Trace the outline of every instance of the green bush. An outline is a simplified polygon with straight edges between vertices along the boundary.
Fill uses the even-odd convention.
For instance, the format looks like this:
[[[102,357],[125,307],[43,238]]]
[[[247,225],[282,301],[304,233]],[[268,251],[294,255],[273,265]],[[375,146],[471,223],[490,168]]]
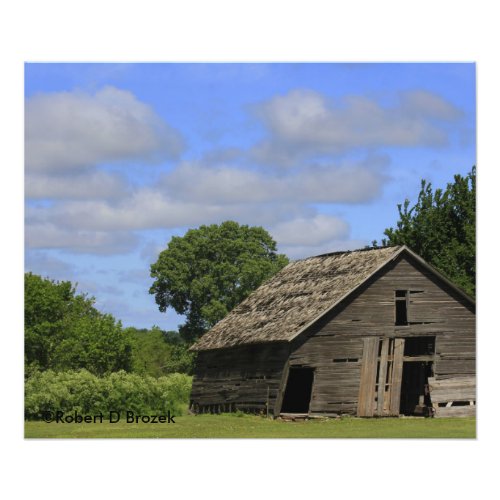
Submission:
[[[191,387],[192,377],[178,373],[156,378],[127,373],[123,371],[115,372],[103,377],[99,377],[85,370],[58,372],[49,370],[41,372],[33,372],[25,382],[25,419],[39,419],[46,412],[78,413],[84,415],[96,415],[101,413],[105,416],[114,411],[124,414],[129,410],[142,415],[165,414],[170,410],[171,414],[181,415],[187,412]]]

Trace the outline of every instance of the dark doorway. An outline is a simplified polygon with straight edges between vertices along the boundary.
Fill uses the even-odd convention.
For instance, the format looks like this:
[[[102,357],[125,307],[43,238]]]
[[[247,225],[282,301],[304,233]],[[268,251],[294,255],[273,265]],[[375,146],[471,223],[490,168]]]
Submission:
[[[311,397],[313,380],[314,378],[314,370],[311,368],[290,368],[281,411],[283,413],[308,413]]]
[[[435,349],[435,336],[423,336],[421,337],[412,337],[405,339],[401,388],[400,413],[406,415],[426,416],[431,414],[431,402],[428,387],[428,378],[433,376],[433,364]]]
[[[415,415],[428,416],[431,405],[430,397],[428,391],[428,378],[433,376],[432,369],[432,362],[403,362],[403,368],[401,390],[401,398],[400,413],[404,415]]]

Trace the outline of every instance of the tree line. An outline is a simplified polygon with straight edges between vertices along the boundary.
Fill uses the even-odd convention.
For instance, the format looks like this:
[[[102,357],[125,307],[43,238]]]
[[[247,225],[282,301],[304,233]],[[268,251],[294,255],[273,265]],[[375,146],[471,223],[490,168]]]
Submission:
[[[95,299],[82,293],[77,293],[76,286],[69,281],[59,282],[30,273],[25,273],[25,357],[26,373],[48,370],[67,371],[84,369],[97,376],[101,376],[121,370],[146,376],[158,377],[174,373],[192,374],[194,355],[188,351],[188,346],[175,331],[166,332],[155,326],[150,329],[123,328],[122,324],[111,315],[102,313],[95,308]]]

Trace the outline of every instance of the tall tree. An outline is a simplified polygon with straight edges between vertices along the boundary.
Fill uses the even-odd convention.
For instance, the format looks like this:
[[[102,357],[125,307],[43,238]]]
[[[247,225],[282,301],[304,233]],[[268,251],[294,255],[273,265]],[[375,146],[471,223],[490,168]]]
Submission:
[[[191,342],[220,320],[264,281],[272,276],[289,262],[285,255],[277,253],[275,240],[261,227],[251,227],[227,220],[219,225],[214,224],[190,230],[182,237],[173,237],[165,250],[161,252],[156,263],[151,265],[151,276],[155,280],[149,291],[154,295],[160,311],[165,312],[169,306],[179,314],[186,315],[186,323],[180,327],[180,333],[186,341]]]
[[[387,228],[384,233],[387,237],[382,244],[399,245],[405,244],[442,272],[452,281],[471,295],[475,295],[475,277],[476,273],[475,256],[476,208],[476,169],[474,166],[466,177],[455,175],[453,183],[449,183],[444,191],[440,189],[433,190],[430,182],[422,180],[420,193],[416,204],[410,208],[410,203],[407,198],[403,204],[398,205],[399,218],[396,228]]]

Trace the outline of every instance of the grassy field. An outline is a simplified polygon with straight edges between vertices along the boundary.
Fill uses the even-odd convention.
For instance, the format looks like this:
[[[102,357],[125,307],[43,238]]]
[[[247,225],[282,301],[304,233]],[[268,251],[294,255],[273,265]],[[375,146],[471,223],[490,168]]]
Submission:
[[[25,438],[31,438],[476,438],[476,422],[474,418],[437,419],[411,418],[389,419],[366,419],[350,418],[288,422],[247,415],[227,415],[206,415],[175,417],[175,424],[149,424],[139,423],[129,424],[120,422],[115,424],[105,423],[69,424],[37,422],[25,422]]]

